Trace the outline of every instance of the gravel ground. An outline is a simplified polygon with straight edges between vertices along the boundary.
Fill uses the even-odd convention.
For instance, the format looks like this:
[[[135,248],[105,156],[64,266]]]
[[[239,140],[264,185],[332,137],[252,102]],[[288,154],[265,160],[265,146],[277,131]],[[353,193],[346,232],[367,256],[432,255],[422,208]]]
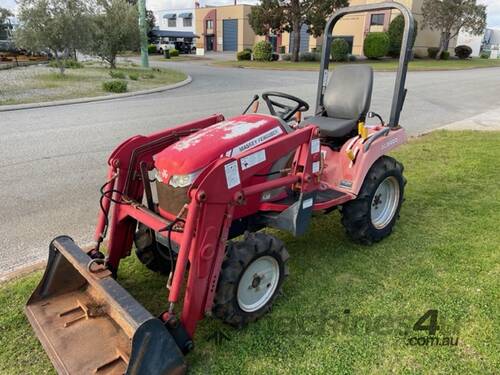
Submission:
[[[0,71],[0,104],[12,104],[47,101],[65,99],[96,96],[110,94],[102,90],[102,82],[111,79],[108,69],[99,64],[87,65],[82,69],[66,69],[65,75],[61,76],[58,69],[42,65],[30,66]],[[166,70],[161,72],[154,72],[154,78],[145,78],[141,77],[136,81],[127,79],[129,92],[157,87],[178,82],[186,78],[185,74],[175,71]],[[130,64],[122,67],[127,72],[134,71],[145,73],[140,69]]]

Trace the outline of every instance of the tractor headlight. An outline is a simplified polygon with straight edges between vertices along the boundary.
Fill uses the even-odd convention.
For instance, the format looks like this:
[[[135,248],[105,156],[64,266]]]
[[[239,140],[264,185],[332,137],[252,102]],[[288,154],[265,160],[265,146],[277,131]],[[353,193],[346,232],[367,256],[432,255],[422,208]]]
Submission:
[[[169,185],[170,185],[176,188],[179,187],[183,187],[190,186],[194,181],[200,174],[201,170],[189,174],[183,175],[172,175],[169,181]]]

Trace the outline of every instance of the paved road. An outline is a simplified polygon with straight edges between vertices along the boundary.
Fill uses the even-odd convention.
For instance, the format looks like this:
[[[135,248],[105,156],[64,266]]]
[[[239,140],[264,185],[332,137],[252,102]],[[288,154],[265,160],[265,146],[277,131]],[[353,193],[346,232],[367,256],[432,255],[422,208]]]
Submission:
[[[0,113],[0,277],[19,267],[45,258],[50,239],[59,234],[69,234],[77,241],[88,242],[92,236],[98,204],[98,189],[105,176],[107,154],[122,140],[134,134],[151,132],[215,112],[222,112],[228,116],[238,114],[253,95],[267,89],[284,91],[301,97],[314,104],[316,72],[283,72],[209,67],[199,63],[168,63],[192,75],[194,82],[190,85],[170,92],[120,100]],[[407,86],[409,91],[401,121],[412,134],[417,134],[500,106],[500,69],[482,69],[467,71],[443,72],[417,72],[409,74]],[[392,91],[393,73],[376,73],[375,78],[374,96],[371,109],[387,116]]]

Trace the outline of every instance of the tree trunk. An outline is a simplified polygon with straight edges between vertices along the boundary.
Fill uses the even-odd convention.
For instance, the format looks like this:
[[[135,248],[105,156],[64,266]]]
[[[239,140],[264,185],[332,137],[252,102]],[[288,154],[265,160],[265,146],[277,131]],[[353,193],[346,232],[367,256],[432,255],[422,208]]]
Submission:
[[[443,52],[448,50],[450,37],[450,33],[448,32],[443,32],[441,33],[440,42],[440,46],[437,54],[436,55],[436,60],[440,60]]]
[[[114,56],[110,56],[109,60],[108,61],[110,65],[111,70],[112,69],[116,69],[116,55]]]
[[[293,44],[292,55],[292,59],[294,62],[298,62],[299,60],[300,44],[300,34],[301,24],[299,20],[295,20],[292,25],[292,32],[293,40],[292,38]]]
[[[64,65],[64,61],[62,61],[59,55],[57,50],[54,50],[54,53],[56,60],[57,65],[60,71],[60,74],[63,75],[64,75],[65,69]]]

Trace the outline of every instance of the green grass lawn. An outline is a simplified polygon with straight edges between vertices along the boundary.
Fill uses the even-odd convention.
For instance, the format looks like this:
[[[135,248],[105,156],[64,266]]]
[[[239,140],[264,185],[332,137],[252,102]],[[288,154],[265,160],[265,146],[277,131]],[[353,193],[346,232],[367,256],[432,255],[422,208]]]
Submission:
[[[30,103],[68,99],[92,97],[113,94],[103,90],[102,85],[104,81],[113,79],[110,75],[107,66],[97,63],[86,63],[82,69],[66,69],[64,75],[60,74],[58,69],[45,66],[39,66],[27,68],[19,68],[0,71],[0,105]],[[120,64],[116,70],[124,73],[128,87],[127,91],[132,92],[164,86],[185,80],[187,76],[183,73],[175,70],[155,68],[149,69],[143,69],[133,64]],[[138,80],[132,80],[130,76],[138,75]]]
[[[284,286],[284,293],[268,316],[240,331],[209,318],[200,323],[196,338],[196,350],[187,356],[193,374],[301,374],[305,373],[340,374],[497,374],[499,369],[500,315],[499,283],[500,259],[500,166],[500,132],[450,132],[440,131],[413,140],[392,154],[404,163],[407,180],[406,197],[398,224],[390,237],[371,247],[352,244],[346,237],[337,212],[316,218],[309,233],[300,239],[278,232],[287,245],[290,255],[290,275]],[[34,374],[55,373],[50,363],[32,332],[22,311],[23,305],[40,278],[39,273],[0,286],[0,374]],[[120,282],[155,315],[165,308],[165,278],[150,273],[132,257],[123,262],[119,275]],[[407,344],[410,337],[428,334],[411,330],[414,324],[428,309],[438,309],[438,336],[458,338],[458,346],[413,346]],[[219,343],[208,339],[217,330],[223,330],[231,340]]]
[[[493,67],[500,67],[500,59],[496,60],[474,58],[465,60],[442,60],[440,61],[428,59],[415,59],[409,63],[409,71],[415,71],[442,70],[454,70],[480,68]],[[220,66],[246,68],[263,69],[290,70],[319,70],[319,62],[300,62],[296,63],[288,61],[267,62],[251,61],[217,61],[212,64]],[[372,66],[375,71],[394,71],[398,65],[398,60],[390,59],[392,60],[368,61],[370,60],[348,63],[351,64],[368,64]],[[338,63],[331,63],[330,66],[340,65]]]

